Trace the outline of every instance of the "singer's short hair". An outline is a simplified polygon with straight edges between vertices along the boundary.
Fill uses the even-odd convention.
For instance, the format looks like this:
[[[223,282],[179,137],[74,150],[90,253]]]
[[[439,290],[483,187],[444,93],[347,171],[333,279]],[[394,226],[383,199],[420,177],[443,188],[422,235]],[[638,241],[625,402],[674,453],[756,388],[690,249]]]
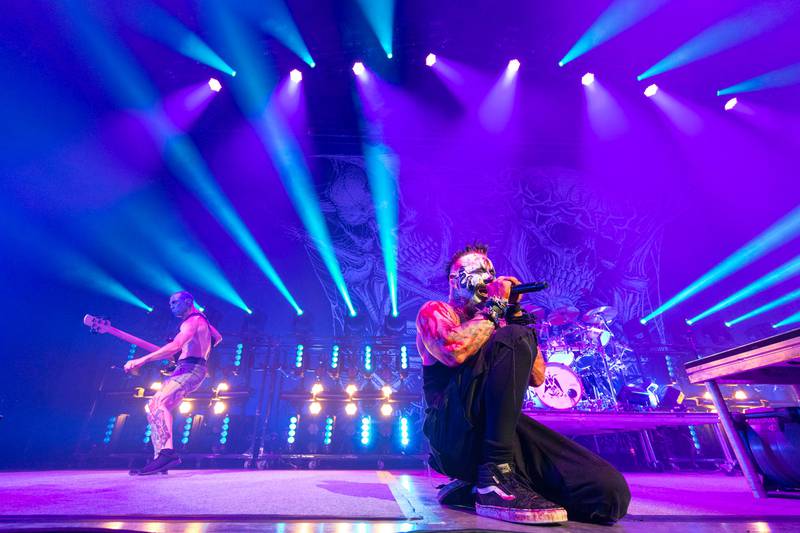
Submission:
[[[448,278],[449,278],[453,265],[455,264],[457,260],[466,255],[474,253],[479,253],[484,255],[488,255],[489,246],[485,244],[477,242],[467,245],[461,249],[454,253],[447,265],[445,273]]]
[[[174,293],[172,296],[177,296],[181,299],[188,299],[194,302],[194,298],[193,298],[192,294],[187,291],[183,290]]]

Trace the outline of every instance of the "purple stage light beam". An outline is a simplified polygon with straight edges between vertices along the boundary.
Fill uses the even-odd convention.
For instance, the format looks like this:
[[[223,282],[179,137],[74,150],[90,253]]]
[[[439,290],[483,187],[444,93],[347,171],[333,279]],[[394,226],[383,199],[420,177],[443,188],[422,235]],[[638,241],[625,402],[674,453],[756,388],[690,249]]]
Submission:
[[[481,124],[489,131],[495,133],[503,131],[510,121],[516,97],[516,90],[520,61],[512,58],[501,76],[492,88],[480,106],[478,114]]]

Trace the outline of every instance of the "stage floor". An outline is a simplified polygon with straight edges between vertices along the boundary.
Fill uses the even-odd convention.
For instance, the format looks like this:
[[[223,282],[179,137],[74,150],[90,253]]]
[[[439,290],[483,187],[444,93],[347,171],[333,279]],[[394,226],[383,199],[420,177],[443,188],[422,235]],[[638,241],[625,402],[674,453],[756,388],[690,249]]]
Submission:
[[[0,473],[0,530],[71,528],[161,532],[274,531],[285,533],[354,533],[459,530],[531,531],[531,526],[520,526],[478,517],[469,511],[442,508],[435,500],[436,487],[444,478],[421,471],[311,471],[176,470],[165,476],[133,478],[122,471],[57,471]],[[611,529],[622,531],[727,531],[800,531],[800,499],[787,498],[753,499],[743,477],[718,474],[635,474],[626,474],[634,497],[627,517]],[[610,528],[571,522],[558,528],[571,531],[602,531]]]

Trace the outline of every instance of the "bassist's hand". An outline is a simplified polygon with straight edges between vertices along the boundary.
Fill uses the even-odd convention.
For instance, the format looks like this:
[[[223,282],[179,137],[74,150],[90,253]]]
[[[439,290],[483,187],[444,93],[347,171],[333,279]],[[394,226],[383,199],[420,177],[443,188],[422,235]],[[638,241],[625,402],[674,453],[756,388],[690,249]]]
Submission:
[[[137,369],[146,363],[142,359],[144,358],[138,358],[126,362],[124,366],[124,371],[127,373],[135,373],[139,370]]]

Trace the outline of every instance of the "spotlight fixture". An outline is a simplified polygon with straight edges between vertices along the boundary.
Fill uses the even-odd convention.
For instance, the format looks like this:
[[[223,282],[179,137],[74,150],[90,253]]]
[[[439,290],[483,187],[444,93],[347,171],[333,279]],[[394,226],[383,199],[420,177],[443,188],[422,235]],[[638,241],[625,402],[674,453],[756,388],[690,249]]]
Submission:
[[[384,385],[381,390],[384,396],[384,397],[389,398],[393,392],[392,387],[388,385]]]
[[[324,389],[323,385],[319,382],[315,382],[311,389],[311,394],[315,396],[321,393]]]
[[[215,415],[219,415],[225,412],[227,408],[225,402],[221,401],[215,401],[213,407],[213,411]]]
[[[228,391],[230,387],[229,386],[227,382],[221,382],[217,385],[216,390],[218,392],[224,392]]]
[[[391,415],[393,411],[391,404],[387,402],[382,404],[380,410],[382,416],[387,417]]]
[[[740,389],[737,389],[734,393],[734,399],[740,401],[747,400],[748,397],[745,391]]]
[[[595,80],[595,76],[592,72],[588,72],[582,76],[581,81],[582,85],[587,86],[587,87],[593,84]]]
[[[160,382],[153,382],[150,386],[149,388],[154,391],[158,391],[161,390],[162,386],[162,383]]]
[[[426,57],[425,62],[426,66],[431,67],[432,67],[436,64],[437,58],[435,54],[431,53],[429,53]]]
[[[733,109],[738,103],[738,99],[735,97],[733,97],[726,102],[724,106],[725,111],[729,111]]]
[[[346,387],[345,391],[348,395],[348,396],[352,397],[358,390],[357,386],[354,384],[350,384]]]
[[[353,416],[355,415],[357,411],[357,407],[355,403],[351,402],[350,402],[345,405],[345,413],[349,416]]]
[[[322,407],[320,402],[317,401],[313,401],[309,406],[309,412],[313,415],[318,415],[321,411]]]
[[[290,77],[291,81],[295,83],[299,83],[303,79],[301,71],[297,69],[293,69],[290,73]],[[300,313],[297,314],[301,314],[301,311]]]
[[[222,87],[221,83],[216,79],[212,78],[208,80],[208,85],[211,90],[215,92],[220,92],[220,91]]]
[[[192,408],[191,402],[187,401],[182,401],[179,406],[179,412],[182,414],[187,414],[191,412],[191,408]]]
[[[353,65],[352,69],[355,75],[360,76],[365,73],[365,68],[362,62],[355,62]],[[353,314],[352,312],[351,315]]]
[[[651,84],[645,89],[644,94],[647,97],[651,97],[655,95],[658,91],[659,87],[655,84]]]
[[[387,54],[387,58],[389,59],[393,59],[393,54],[392,52],[388,52]]]
[[[517,59],[513,59],[508,62],[508,64],[507,68],[509,72],[514,73],[518,71],[520,67],[520,61]]]

